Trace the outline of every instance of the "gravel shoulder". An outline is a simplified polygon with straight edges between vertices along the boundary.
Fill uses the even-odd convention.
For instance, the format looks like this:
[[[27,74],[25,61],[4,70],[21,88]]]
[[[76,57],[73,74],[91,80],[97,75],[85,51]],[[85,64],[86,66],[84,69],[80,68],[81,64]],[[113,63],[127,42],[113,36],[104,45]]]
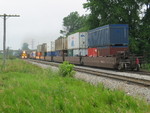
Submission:
[[[104,84],[105,87],[113,90],[117,89],[122,90],[126,92],[126,94],[136,97],[143,99],[145,99],[149,104],[150,102],[150,88],[148,87],[139,86],[134,84],[132,84],[125,82],[117,80],[112,79],[99,76],[88,74],[79,72],[75,72],[77,73],[73,76],[77,79],[79,79],[90,83],[94,85],[96,85],[100,83]],[[57,69],[59,68],[52,66],[43,64],[35,63],[37,62],[27,61],[33,64],[37,65],[43,68],[50,68],[55,71],[59,70]],[[121,74],[129,76],[140,76],[136,74],[122,73],[116,72],[119,74]],[[105,69],[104,71],[106,71]]]

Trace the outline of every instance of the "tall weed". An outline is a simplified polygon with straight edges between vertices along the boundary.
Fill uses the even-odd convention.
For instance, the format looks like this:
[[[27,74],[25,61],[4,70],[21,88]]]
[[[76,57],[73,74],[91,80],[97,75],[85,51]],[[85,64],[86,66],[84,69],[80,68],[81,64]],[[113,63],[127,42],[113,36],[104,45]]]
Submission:
[[[63,64],[60,64],[59,69],[59,74],[64,77],[67,76],[72,77],[75,73],[74,69],[73,71],[74,65],[69,63],[68,61],[64,61]]]

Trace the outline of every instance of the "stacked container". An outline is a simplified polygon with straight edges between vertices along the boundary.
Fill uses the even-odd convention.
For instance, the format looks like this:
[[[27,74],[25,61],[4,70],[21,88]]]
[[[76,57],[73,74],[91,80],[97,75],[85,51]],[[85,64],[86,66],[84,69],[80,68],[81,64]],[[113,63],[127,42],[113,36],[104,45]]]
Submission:
[[[128,46],[108,46],[106,47],[102,47],[98,48],[98,56],[111,56],[115,55],[119,52],[123,51],[127,51],[128,50]]]
[[[37,47],[36,58],[36,59],[40,59],[40,58],[42,55],[42,45],[38,45]]]
[[[31,58],[35,59],[36,57],[36,51],[32,51],[30,54],[30,58]]]
[[[124,24],[111,24],[109,25],[108,25],[91,30],[88,33],[88,44],[89,48],[97,48],[97,56],[111,56],[117,54],[117,52],[122,51],[128,50],[128,25]],[[88,51],[90,51],[89,49]]]
[[[68,56],[81,56],[79,55],[83,56],[87,56],[87,52],[88,42],[87,32],[80,32],[70,35],[67,37],[68,41]]]
[[[51,41],[52,42],[47,43],[47,56],[55,56],[55,42]]]
[[[46,43],[47,52],[46,53],[45,60],[49,61],[53,61],[53,56],[56,56],[55,49],[55,42],[51,41],[52,42]]]
[[[67,42],[67,38],[63,37],[58,38],[56,41],[55,39],[55,44],[56,56],[61,56],[65,55],[66,57],[67,53],[67,49],[68,47]]]
[[[98,49],[96,48],[88,48],[88,56],[91,57],[97,57],[98,55]]]
[[[41,52],[42,50],[42,45],[38,45],[37,48],[37,52]]]
[[[74,49],[73,52],[73,56],[87,56],[88,54],[88,53],[87,49]]]
[[[42,56],[45,57],[47,53],[47,43],[43,43],[42,46]]]
[[[68,46],[67,48],[67,38],[63,37],[61,37],[56,40],[55,41],[55,50],[67,50]]]
[[[71,49],[67,51],[68,55],[69,56],[73,56],[73,49]]]

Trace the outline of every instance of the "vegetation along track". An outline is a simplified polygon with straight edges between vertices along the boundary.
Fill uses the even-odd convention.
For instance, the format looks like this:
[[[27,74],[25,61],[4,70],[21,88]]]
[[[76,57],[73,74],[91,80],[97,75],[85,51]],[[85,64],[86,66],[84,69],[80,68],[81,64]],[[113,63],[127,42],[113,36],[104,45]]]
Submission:
[[[75,66],[74,70],[80,72],[91,74],[99,76],[101,76],[105,77],[119,80],[124,81],[131,83],[132,83],[148,87],[150,86],[150,78],[149,80],[139,77],[141,78],[130,76],[120,75],[112,73],[104,72],[97,70],[95,70],[91,68],[86,68],[78,66]],[[31,60],[29,61],[37,62],[43,64],[54,66],[58,67],[59,65],[59,63],[54,63],[43,61],[35,60]],[[122,73],[121,71],[120,73]],[[131,74],[133,74],[132,72]]]

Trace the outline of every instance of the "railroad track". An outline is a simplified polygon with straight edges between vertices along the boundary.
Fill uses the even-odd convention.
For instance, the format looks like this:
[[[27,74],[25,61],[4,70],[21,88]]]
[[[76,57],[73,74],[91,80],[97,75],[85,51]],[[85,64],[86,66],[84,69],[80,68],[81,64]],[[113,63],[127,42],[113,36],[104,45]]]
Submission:
[[[114,79],[120,80],[122,81],[126,81],[128,83],[132,83],[148,87],[150,86],[150,80],[148,80],[140,78],[131,77],[123,75],[119,75],[111,73],[103,72],[96,70],[94,70],[91,68],[92,69],[88,68],[88,69],[83,67],[75,66],[74,70],[80,72],[91,74],[95,75],[109,78]],[[33,60],[29,60],[32,61],[44,64],[58,67],[59,65],[59,63],[55,63],[43,61]]]
[[[137,74],[150,76],[150,72],[143,70],[139,70],[141,71],[136,72],[138,71],[127,71],[127,73],[131,73],[135,74],[136,73]]]
[[[86,73],[95,75],[100,76],[101,76],[109,78],[116,79],[123,81],[130,82],[130,83],[134,83],[146,86],[150,86],[150,80],[149,80],[138,78],[125,76],[121,76],[119,75],[113,74],[102,72],[97,71],[93,70],[86,69],[80,68],[75,67],[76,72],[77,71]]]

